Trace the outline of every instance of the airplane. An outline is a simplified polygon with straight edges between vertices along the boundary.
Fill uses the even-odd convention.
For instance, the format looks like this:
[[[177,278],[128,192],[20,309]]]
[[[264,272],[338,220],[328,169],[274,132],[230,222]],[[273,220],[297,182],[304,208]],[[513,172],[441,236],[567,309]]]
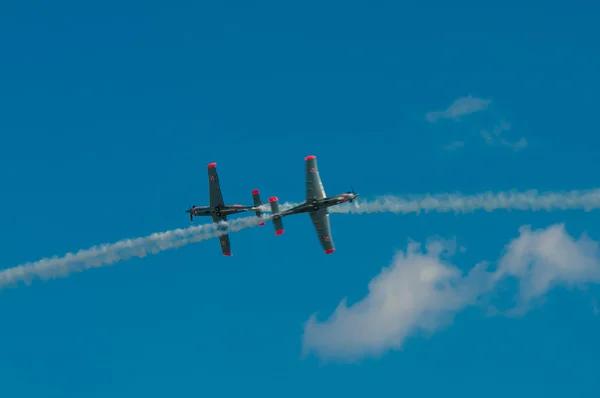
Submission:
[[[275,196],[269,198],[273,222],[277,236],[283,234],[284,230],[282,218],[290,215],[304,213],[309,213],[311,219],[319,238],[321,244],[326,254],[334,253],[335,249],[332,239],[328,207],[335,206],[347,202],[353,202],[359,195],[353,191],[329,197],[326,194],[319,174],[316,157],[311,155],[305,158],[306,180],[306,201],[290,209],[280,212],[278,198]]]
[[[190,222],[193,222],[193,216],[211,216],[214,223],[218,223],[221,221],[227,221],[227,216],[243,212],[254,211],[257,217],[261,217],[262,213],[260,209],[261,201],[259,193],[255,188],[252,192],[254,206],[245,206],[237,204],[231,205],[225,205],[223,199],[218,175],[216,167],[216,163],[211,163],[207,165],[209,185],[209,194],[210,206],[198,206],[192,205],[190,209],[184,211],[190,214]],[[231,256],[231,247],[229,238],[229,234],[222,234],[219,238],[223,256]],[[217,229],[222,230],[227,229],[219,225]],[[259,225],[265,225],[262,221]]]

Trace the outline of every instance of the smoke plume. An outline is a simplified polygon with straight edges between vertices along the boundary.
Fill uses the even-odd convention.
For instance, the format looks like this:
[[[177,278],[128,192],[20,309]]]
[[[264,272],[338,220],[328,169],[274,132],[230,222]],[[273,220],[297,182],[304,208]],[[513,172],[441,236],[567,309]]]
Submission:
[[[141,238],[127,239],[111,244],[105,244],[62,256],[43,259],[0,271],[0,289],[19,282],[30,283],[33,278],[47,279],[67,276],[72,273],[111,264],[134,257],[144,257],[149,254],[155,254],[166,250],[217,237],[228,232],[235,232],[245,228],[254,226],[263,221],[267,221],[273,216],[264,214],[262,219],[255,217],[240,218],[227,223],[203,225],[157,233]],[[544,211],[579,209],[589,211],[600,207],[600,189],[578,191],[541,193],[535,190],[523,192],[516,191],[470,195],[458,194],[443,194],[419,196],[383,196],[370,201],[357,200],[358,207],[348,203],[328,208],[333,213],[365,214],[387,212],[401,214],[428,212],[445,212],[466,213],[478,210],[493,211],[498,209]],[[286,202],[280,205],[282,212],[299,204]],[[260,207],[264,213],[270,213],[270,205],[265,204]]]
[[[490,192],[475,195],[453,194],[445,194],[414,196],[383,196],[371,201],[357,199],[358,207],[348,203],[338,206],[330,207],[329,211],[334,213],[366,214],[388,212],[398,214],[440,212],[470,213],[477,210],[492,211],[501,209],[508,210],[519,210],[544,211],[581,209],[588,211],[600,208],[600,189],[563,192],[551,192],[541,193],[535,190],[520,192],[514,191],[494,193]]]
[[[245,228],[255,226],[262,221],[266,221],[269,217],[265,216],[261,219],[254,217],[247,217],[217,224],[208,224],[152,234],[145,237],[130,239],[125,239],[114,243],[95,246],[85,250],[81,250],[76,253],[69,253],[61,257],[44,258],[35,262],[27,263],[0,271],[0,290],[8,286],[21,282],[29,285],[34,277],[44,280],[59,277],[65,277],[72,273],[112,264],[135,257],[144,257],[150,254],[155,254],[170,249],[184,246],[188,244],[214,238],[224,234],[238,231]]]

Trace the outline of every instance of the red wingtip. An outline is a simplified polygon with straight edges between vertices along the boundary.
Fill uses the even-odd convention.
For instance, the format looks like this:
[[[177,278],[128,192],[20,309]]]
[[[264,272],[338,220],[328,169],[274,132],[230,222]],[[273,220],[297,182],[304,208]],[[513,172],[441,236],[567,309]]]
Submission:
[[[282,229],[280,230],[276,230],[276,235],[282,235],[284,232],[284,230]]]
[[[263,222],[259,223],[261,224],[257,224],[260,226],[264,226],[266,224]]]
[[[227,256],[231,256],[233,255],[229,252],[224,252],[223,255]]]
[[[269,198],[269,202],[273,202],[278,201],[278,198],[275,196]]]
[[[213,162],[213,163],[208,164],[208,168],[214,168],[216,167],[216,163]]]
[[[252,194],[254,195],[255,194],[259,194],[259,190],[255,189],[256,190],[252,190]]]
[[[316,156],[312,155],[305,157],[305,161],[312,160],[312,159],[316,159]]]
[[[325,250],[325,254],[330,254],[334,252],[335,250],[336,249],[333,248]]]

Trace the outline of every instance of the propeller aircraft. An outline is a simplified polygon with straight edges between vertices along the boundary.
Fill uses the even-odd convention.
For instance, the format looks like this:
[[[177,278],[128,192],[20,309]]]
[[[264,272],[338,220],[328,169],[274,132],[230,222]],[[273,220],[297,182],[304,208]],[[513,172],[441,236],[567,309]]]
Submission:
[[[253,206],[245,206],[238,204],[230,205],[224,204],[218,175],[216,167],[216,163],[210,163],[207,167],[208,171],[209,189],[209,194],[210,206],[197,206],[193,205],[184,213],[189,213],[190,218],[190,222],[193,222],[193,217],[206,216],[212,217],[213,222],[219,224],[219,230],[226,230],[225,226],[221,226],[220,222],[227,221],[227,216],[244,212],[254,211],[257,217],[261,217],[262,213],[260,209],[261,203],[260,195],[258,190],[252,190]],[[231,248],[229,234],[224,234],[219,237],[222,253],[224,256],[231,256]],[[262,221],[259,225],[265,225]]]
[[[326,254],[330,254],[335,251],[335,247],[333,243],[330,224],[328,207],[334,206],[348,202],[353,202],[359,195],[354,190],[344,193],[332,196],[327,196],[324,189],[319,173],[317,163],[316,156],[307,156],[305,159],[305,169],[306,173],[305,182],[306,200],[302,203],[290,209],[280,212],[278,198],[274,196],[269,198],[273,222],[277,236],[283,234],[284,230],[282,218],[293,214],[308,213],[311,219],[318,236],[320,242]],[[356,201],[354,206],[358,207],[358,201]]]

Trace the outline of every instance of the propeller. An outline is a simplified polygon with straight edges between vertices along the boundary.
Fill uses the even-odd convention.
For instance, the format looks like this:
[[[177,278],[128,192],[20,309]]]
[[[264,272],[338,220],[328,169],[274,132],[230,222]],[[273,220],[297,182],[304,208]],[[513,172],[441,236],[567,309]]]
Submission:
[[[353,185],[351,185],[351,191],[346,192],[349,194],[357,195],[354,189]],[[359,206],[358,201],[357,199],[354,203],[355,208],[358,208]],[[351,199],[350,202],[352,203],[354,200],[355,199]]]
[[[351,189],[352,190],[346,192],[349,194],[354,194],[354,195],[356,194],[354,188],[352,184]],[[352,202],[352,200],[349,201]]]
[[[188,213],[189,211],[190,217],[190,222],[193,222],[193,212],[196,206],[194,205],[192,205],[189,209],[184,212]]]

